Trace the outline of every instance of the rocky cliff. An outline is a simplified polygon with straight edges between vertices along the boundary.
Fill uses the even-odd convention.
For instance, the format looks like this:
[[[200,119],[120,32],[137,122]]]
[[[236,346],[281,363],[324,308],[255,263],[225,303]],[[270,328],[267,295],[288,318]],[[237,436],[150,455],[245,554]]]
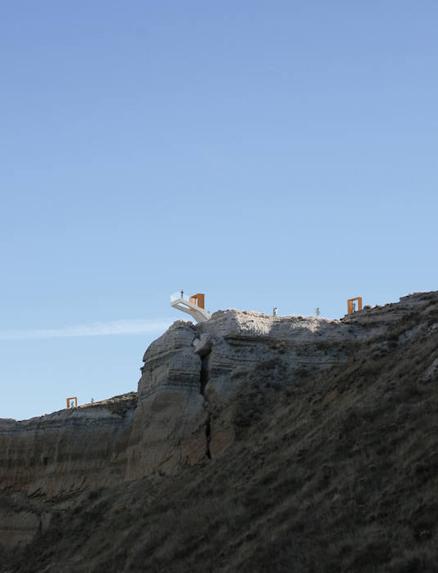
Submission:
[[[436,535],[432,517],[438,517],[429,500],[429,487],[436,478],[435,464],[438,357],[438,293],[425,293],[403,298],[400,303],[369,309],[338,321],[298,317],[271,317],[251,312],[219,311],[208,321],[199,325],[178,321],[146,350],[137,395],[123,396],[109,401],[22,422],[0,421],[0,548],[11,571],[28,571],[22,559],[13,560],[8,551],[18,547],[48,571],[211,570],[327,570],[365,570],[366,558],[353,555],[352,542],[343,548],[316,527],[321,520],[335,531],[344,519],[358,536],[375,529],[369,548],[362,551],[378,565],[395,568],[405,559],[392,550],[388,532],[389,522],[408,523],[413,519],[421,544],[420,565],[427,569]],[[115,529],[124,540],[143,519],[174,541],[156,540],[150,528],[136,532],[138,540],[105,548],[104,531]],[[319,553],[333,569],[316,568],[309,538],[326,547]],[[224,553],[217,543],[231,544],[226,532],[234,530],[230,520],[247,528]],[[345,514],[346,509],[364,514],[359,528]],[[93,550],[85,533],[87,520],[98,528],[89,534],[100,551]],[[223,565],[197,567],[216,552]],[[77,556],[56,535],[61,530],[76,548]],[[302,543],[291,552],[285,540],[292,534]],[[404,496],[398,515],[393,508],[398,495]],[[194,522],[188,509],[194,505],[199,516]],[[275,537],[261,537],[260,527],[266,534],[273,527]],[[387,548],[382,548],[379,535],[388,536]],[[204,547],[205,557],[199,556],[200,547]]]
[[[323,370],[343,362],[351,355],[357,342],[379,335],[381,329],[378,324],[365,328],[359,323],[297,317],[271,317],[255,313],[232,311],[218,312],[207,322],[196,325],[179,320],[146,350],[137,396],[125,396],[72,410],[65,410],[27,421],[0,420],[0,486],[31,494],[58,495],[86,487],[104,485],[141,477],[155,471],[174,472],[182,466],[220,455],[234,439],[233,412],[233,399],[241,386],[260,368],[271,372],[285,384],[293,384],[297,372]]]

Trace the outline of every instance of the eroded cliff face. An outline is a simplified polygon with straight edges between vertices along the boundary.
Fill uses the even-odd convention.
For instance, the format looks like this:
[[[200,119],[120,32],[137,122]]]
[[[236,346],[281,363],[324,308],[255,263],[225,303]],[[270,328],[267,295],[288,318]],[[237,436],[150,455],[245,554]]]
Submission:
[[[11,420],[0,420],[0,488],[18,492],[25,492],[29,495],[44,495],[53,496],[86,487],[93,487],[123,479],[125,475],[127,449],[137,400],[135,395],[128,395],[93,406],[61,411],[38,418],[19,422]]]
[[[210,320],[199,325],[178,321],[146,350],[137,395],[130,395],[74,410],[66,410],[26,421],[0,420],[0,492],[6,492],[11,503],[0,505],[0,544],[11,546],[17,543],[27,543],[51,521],[44,506],[37,501],[58,500],[90,489],[114,485],[152,475],[176,473],[182,467],[220,458],[234,442],[242,425],[249,424],[254,412],[253,404],[246,407],[234,398],[254,378],[264,379],[272,386],[305,384],[307,373],[324,385],[324,374],[354,359],[358,348],[370,345],[376,356],[387,351],[391,343],[386,334],[399,326],[406,340],[418,334],[415,329],[403,330],[405,321],[417,313],[426,315],[437,294],[423,294],[404,298],[397,304],[365,311],[339,321],[297,317],[272,317],[252,312],[224,311],[215,313]],[[30,506],[20,502],[22,494],[33,501]],[[435,328],[427,322],[415,328]]]
[[[204,453],[205,447],[204,426],[206,418],[205,404],[200,390],[201,362],[192,345],[196,335],[196,327],[190,323],[178,321],[160,338],[151,345],[145,353],[142,374],[138,387],[138,406],[134,416],[129,447],[127,474],[128,479],[139,477],[153,471],[175,471],[178,466],[198,462]]]
[[[359,325],[313,318],[289,317],[277,318],[250,312],[225,311],[215,313],[210,321],[197,325],[179,320],[147,349],[138,388],[138,400],[131,396],[72,410],[65,410],[42,417],[20,422],[0,420],[0,488],[52,496],[63,494],[87,487],[95,487],[141,477],[155,471],[174,472],[183,465],[194,464],[205,458],[221,455],[234,440],[233,397],[256,369],[263,369],[281,383],[293,384],[295,373],[308,369],[325,369],[342,362],[352,351],[354,344],[376,334],[379,328],[365,329]]]
[[[216,313],[210,321],[197,325],[179,320],[147,349],[138,388],[138,400],[130,396],[72,410],[65,410],[42,417],[20,422],[0,420],[0,487],[33,494],[54,496],[87,487],[105,485],[143,476],[155,471],[174,472],[182,465],[192,464],[221,454],[234,439],[232,398],[256,368],[261,368],[288,384],[294,384],[294,374],[305,369],[323,369],[342,362],[350,352],[352,341],[371,335],[359,327],[348,326],[338,321],[295,317],[275,318],[251,312],[226,311]]]

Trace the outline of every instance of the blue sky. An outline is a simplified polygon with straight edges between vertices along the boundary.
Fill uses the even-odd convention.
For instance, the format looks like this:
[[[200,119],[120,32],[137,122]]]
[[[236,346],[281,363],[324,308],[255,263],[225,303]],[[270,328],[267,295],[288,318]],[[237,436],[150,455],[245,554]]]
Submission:
[[[369,304],[384,304],[413,291],[437,289],[438,77],[437,3],[393,0],[362,2],[333,1],[131,1],[23,2],[2,3],[0,18],[0,417],[25,418],[63,408],[65,396],[76,395],[84,402],[136,389],[144,349],[178,315],[169,305],[168,296],[177,289],[206,292],[209,309],[240,308],[270,312],[275,304],[282,314],[312,314],[317,305],[325,316],[336,318],[345,314],[345,298],[361,293]]]

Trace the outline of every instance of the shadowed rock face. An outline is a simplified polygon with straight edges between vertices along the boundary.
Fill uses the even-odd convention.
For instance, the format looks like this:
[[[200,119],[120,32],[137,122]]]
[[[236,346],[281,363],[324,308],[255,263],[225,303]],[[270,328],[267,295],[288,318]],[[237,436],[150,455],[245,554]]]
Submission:
[[[29,502],[28,498],[22,494],[16,493],[8,496],[0,496],[0,547],[11,550],[18,546],[26,545],[32,541],[36,533],[44,533],[50,524],[52,516],[49,509],[42,504],[37,502]]]
[[[234,416],[234,398],[241,386],[247,384],[256,371],[264,371],[272,380],[272,384],[294,384],[297,372],[301,374],[308,370],[321,370],[342,362],[348,354],[348,344],[352,337],[350,331],[339,322],[321,319],[294,317],[276,318],[249,312],[224,311],[215,313],[210,321],[199,325],[195,342],[195,351],[200,355],[204,367],[203,392],[209,417],[209,448],[211,457],[219,455],[234,441],[235,426],[232,421]]]
[[[252,404],[236,406],[236,396],[255,378],[267,380],[270,386],[303,385],[308,374],[314,378],[320,372],[319,383],[324,385],[324,373],[353,359],[359,347],[372,344],[375,354],[386,352],[389,342],[385,337],[388,330],[416,313],[427,315],[427,309],[436,294],[423,294],[407,297],[397,304],[365,311],[339,321],[297,317],[272,317],[251,312],[219,311],[210,320],[199,325],[178,321],[146,350],[137,396],[133,394],[74,410],[66,410],[26,421],[0,420],[0,489],[11,495],[29,495],[36,499],[53,499],[94,488],[114,485],[157,473],[176,473],[180,468],[223,456],[234,442],[242,424],[249,424],[254,413]],[[49,523],[43,506],[22,507],[20,502],[0,507],[0,521],[4,524],[0,540],[4,546],[28,542]],[[419,334],[416,330],[403,331],[401,343]],[[437,369],[432,363],[424,375],[433,378]],[[427,328],[420,324],[417,329]]]

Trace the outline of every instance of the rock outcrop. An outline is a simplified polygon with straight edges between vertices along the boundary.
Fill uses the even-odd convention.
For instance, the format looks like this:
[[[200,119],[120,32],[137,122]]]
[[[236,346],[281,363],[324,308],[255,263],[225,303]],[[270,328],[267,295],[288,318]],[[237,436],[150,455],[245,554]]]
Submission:
[[[198,462],[204,453],[205,445],[203,428],[205,424],[206,414],[204,401],[200,391],[201,361],[194,351],[192,343],[196,335],[196,328],[191,323],[178,321],[161,337],[151,345],[145,354],[142,375],[138,387],[138,406],[134,417],[129,449],[128,478],[140,477],[153,471],[174,471],[178,466]]]
[[[215,313],[209,321],[198,325],[179,320],[147,349],[138,388],[138,400],[132,395],[71,410],[65,410],[42,417],[20,422],[9,420],[0,421],[0,487],[53,496],[87,487],[95,487],[141,477],[155,471],[175,472],[179,467],[219,455],[234,441],[232,398],[241,386],[260,368],[286,384],[293,384],[295,375],[306,370],[326,369],[345,360],[357,339],[364,339],[376,331],[324,319],[293,317],[275,318],[253,312],[224,311]]]
[[[197,325],[179,320],[146,350],[138,392],[72,410],[65,410],[28,421],[0,420],[0,549],[28,543],[49,528],[53,514],[48,508],[88,491],[131,483],[144,477],[176,474],[183,468],[221,459],[268,407],[264,392],[248,394],[245,389],[254,387],[255,379],[264,388],[281,388],[292,394],[312,380],[323,391],[325,381],[346,372],[353,372],[358,356],[366,356],[368,369],[390,354],[395,347],[400,349],[423,337],[434,337],[438,332],[438,294],[425,293],[403,298],[400,303],[365,310],[338,321],[319,318],[273,317],[256,313],[231,310],[216,312],[209,321]],[[436,380],[438,352],[433,352],[421,375],[423,382],[429,384]],[[327,404],[340,396],[338,389],[324,398]]]

